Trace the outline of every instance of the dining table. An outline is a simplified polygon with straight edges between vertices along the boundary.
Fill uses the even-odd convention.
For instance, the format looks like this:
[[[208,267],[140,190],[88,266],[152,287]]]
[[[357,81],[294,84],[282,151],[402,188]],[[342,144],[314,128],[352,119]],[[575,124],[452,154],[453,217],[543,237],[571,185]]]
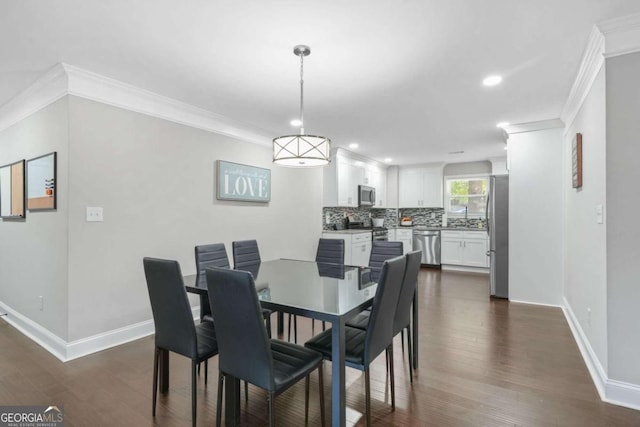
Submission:
[[[346,426],[346,415],[345,342],[345,324],[348,319],[371,306],[378,285],[371,280],[371,269],[367,267],[317,263],[313,261],[286,259],[277,259],[242,268],[252,273],[260,302],[262,307],[331,323],[332,338],[331,399],[331,414],[332,426]],[[229,378],[225,383],[225,425],[230,426],[240,425],[240,384],[238,379]],[[208,294],[206,278],[196,274],[184,276],[185,287],[188,292],[200,294]],[[168,358],[163,358],[161,362],[160,380],[161,390],[163,386],[168,387]],[[414,315],[413,319],[414,335],[414,350],[417,346],[417,298],[414,298]]]

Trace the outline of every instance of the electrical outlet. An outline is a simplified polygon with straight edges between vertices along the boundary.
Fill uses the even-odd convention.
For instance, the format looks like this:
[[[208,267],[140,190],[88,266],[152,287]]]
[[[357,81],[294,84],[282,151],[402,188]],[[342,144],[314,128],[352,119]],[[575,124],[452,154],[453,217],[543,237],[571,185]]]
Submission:
[[[44,300],[43,296],[39,296],[38,298],[39,310],[42,311],[43,311],[44,307]]]
[[[436,214],[432,212],[430,217],[432,218],[430,219],[435,219],[436,218]]]
[[[331,224],[331,218],[329,214],[327,214],[325,218],[325,223],[327,224]]]

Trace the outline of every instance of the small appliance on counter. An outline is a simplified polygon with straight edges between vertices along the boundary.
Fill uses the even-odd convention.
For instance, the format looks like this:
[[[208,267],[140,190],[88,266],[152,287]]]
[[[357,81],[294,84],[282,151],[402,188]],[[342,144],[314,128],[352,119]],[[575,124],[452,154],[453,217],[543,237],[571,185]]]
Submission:
[[[373,227],[383,227],[384,225],[384,218],[372,218],[372,223]]]
[[[400,220],[400,225],[403,226],[412,226],[413,224],[412,218],[410,217],[402,217],[401,222]]]

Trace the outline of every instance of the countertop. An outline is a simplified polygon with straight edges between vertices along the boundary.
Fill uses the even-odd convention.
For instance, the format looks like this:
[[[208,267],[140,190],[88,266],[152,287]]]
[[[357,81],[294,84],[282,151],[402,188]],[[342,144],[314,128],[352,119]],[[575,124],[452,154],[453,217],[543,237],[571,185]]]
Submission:
[[[322,233],[339,234],[356,234],[367,233],[371,234],[372,230],[362,229],[346,229],[342,230],[323,230]]]
[[[409,229],[421,231],[440,231],[444,230],[451,231],[485,231],[486,233],[486,228],[470,227],[440,227],[418,226],[393,226],[387,228],[392,229]]]

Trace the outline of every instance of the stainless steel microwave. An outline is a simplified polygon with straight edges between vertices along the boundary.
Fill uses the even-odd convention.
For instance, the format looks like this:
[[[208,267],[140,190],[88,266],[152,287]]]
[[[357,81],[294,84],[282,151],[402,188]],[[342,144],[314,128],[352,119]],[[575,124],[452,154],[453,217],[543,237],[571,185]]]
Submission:
[[[376,201],[375,194],[375,188],[367,186],[362,185],[358,185],[358,207],[371,207],[375,206]]]

